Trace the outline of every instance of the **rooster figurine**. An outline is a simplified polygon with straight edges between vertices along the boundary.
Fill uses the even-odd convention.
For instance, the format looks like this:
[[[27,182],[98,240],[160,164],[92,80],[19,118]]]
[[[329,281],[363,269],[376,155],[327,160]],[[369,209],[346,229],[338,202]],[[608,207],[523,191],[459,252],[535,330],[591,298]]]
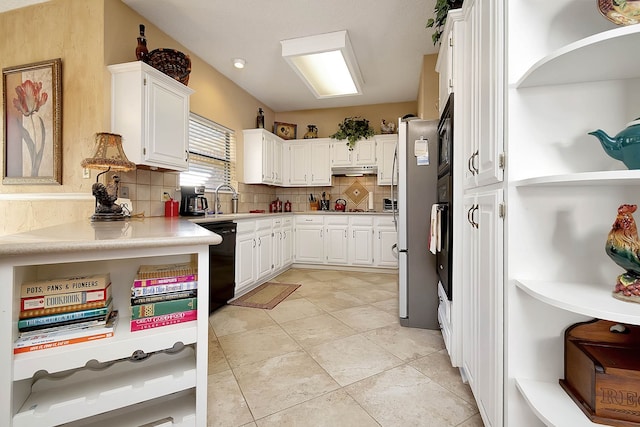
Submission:
[[[608,235],[605,250],[609,257],[618,265],[623,268],[626,272],[618,276],[616,285],[613,293],[613,297],[623,300],[636,302],[640,302],[640,244],[636,224],[632,214],[638,209],[636,205],[623,204],[619,206],[617,216],[611,230]]]

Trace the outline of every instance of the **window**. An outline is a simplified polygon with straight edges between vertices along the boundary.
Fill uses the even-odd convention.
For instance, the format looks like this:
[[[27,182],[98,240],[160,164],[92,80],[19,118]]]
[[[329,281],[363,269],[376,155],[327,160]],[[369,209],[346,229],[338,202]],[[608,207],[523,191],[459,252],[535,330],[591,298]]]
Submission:
[[[188,171],[180,173],[180,186],[205,186],[206,190],[213,191],[220,184],[231,184],[235,179],[235,132],[217,123],[193,113],[190,113],[189,126],[189,167]]]

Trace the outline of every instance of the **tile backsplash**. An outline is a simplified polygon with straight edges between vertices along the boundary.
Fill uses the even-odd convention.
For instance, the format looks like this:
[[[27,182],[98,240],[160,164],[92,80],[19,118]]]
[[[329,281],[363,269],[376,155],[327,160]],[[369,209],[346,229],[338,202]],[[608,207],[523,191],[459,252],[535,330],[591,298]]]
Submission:
[[[310,210],[309,201],[310,193],[319,200],[324,191],[329,201],[329,208],[333,209],[336,199],[345,199],[347,203],[346,209],[357,209],[368,210],[369,204],[368,200],[372,193],[374,210],[383,211],[383,198],[390,198],[389,186],[376,186],[376,175],[370,175],[359,177],[332,177],[332,186],[322,187],[275,187],[264,185],[233,183],[238,193],[238,211],[244,213],[254,210],[263,210],[268,213],[270,202],[278,198],[284,203],[288,200],[292,203],[292,212],[304,212]],[[147,216],[164,216],[164,205],[163,194],[167,193],[176,200],[180,202],[179,172],[163,172],[144,169],[138,169],[133,171],[120,173],[120,188],[127,187],[133,207],[133,214],[143,214]],[[362,197],[358,204],[354,203],[348,195],[354,196],[350,188],[357,180],[368,193],[366,197]],[[229,191],[220,194],[222,213],[231,213],[231,199],[232,195]],[[214,196],[212,192],[206,192],[210,210],[214,209]]]

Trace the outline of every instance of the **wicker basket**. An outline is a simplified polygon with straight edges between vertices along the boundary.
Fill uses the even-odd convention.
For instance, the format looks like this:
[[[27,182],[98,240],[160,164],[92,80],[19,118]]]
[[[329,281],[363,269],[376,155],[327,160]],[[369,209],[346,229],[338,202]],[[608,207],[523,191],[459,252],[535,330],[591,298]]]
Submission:
[[[189,77],[191,69],[191,62],[189,56],[179,51],[172,49],[160,48],[149,52],[146,61],[149,65],[157,69],[167,75],[179,81],[185,85],[188,85]]]

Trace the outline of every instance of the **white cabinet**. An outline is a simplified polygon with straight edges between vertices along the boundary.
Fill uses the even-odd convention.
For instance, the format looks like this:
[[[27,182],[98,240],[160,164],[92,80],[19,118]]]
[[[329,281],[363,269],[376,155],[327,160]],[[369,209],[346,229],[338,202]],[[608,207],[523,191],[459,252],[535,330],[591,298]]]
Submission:
[[[273,242],[272,231],[272,224],[270,219],[256,220],[256,231],[255,235],[256,241],[256,279],[259,281],[270,274],[273,268],[272,257]]]
[[[503,198],[502,189],[476,192],[465,197],[464,206],[467,212],[468,221],[463,231],[463,244],[464,256],[468,261],[463,280],[462,301],[464,315],[463,334],[463,370],[469,382],[485,425],[490,426],[499,426],[503,425],[503,340],[503,280],[502,276],[503,262],[503,222],[500,212]]]
[[[457,76],[457,72],[461,71],[462,67],[458,65],[458,59],[454,54],[460,55],[460,51],[463,46],[463,36],[461,32],[463,14],[461,9],[458,9],[449,11],[443,32],[441,38],[441,42],[436,65],[436,70],[439,74],[439,95],[438,104],[440,116],[443,111],[450,94],[456,92],[455,88]]]
[[[281,138],[263,129],[250,129],[243,130],[244,164],[244,182],[248,184],[258,184],[283,185],[282,161],[283,151],[283,142]]]
[[[189,123],[189,98],[193,91],[186,86],[141,61],[107,66],[111,74],[111,132],[122,135],[122,143],[125,153],[129,160],[137,164],[155,168],[182,171],[188,169]]]
[[[294,262],[306,262],[320,264],[324,262],[324,221],[322,215],[295,215],[295,235]]]
[[[256,265],[254,253],[256,248],[255,229],[255,220],[242,220],[237,222],[236,248],[235,259],[235,279],[236,285],[235,296],[242,294],[244,290],[251,286],[256,280]]]
[[[352,166],[371,166],[376,165],[376,142],[375,138],[360,139],[356,143],[353,150],[349,150],[347,143],[347,140],[331,140],[331,167]]]
[[[389,216],[382,217],[376,217],[374,220],[374,265],[378,267],[388,267],[397,268],[398,262],[397,252],[394,250],[394,246],[397,242],[397,233],[393,221],[393,217]]]
[[[373,265],[373,216],[367,215],[349,215],[349,228],[348,257],[350,265],[365,266],[369,266]]]
[[[334,215],[329,215],[324,218],[325,231],[324,240],[326,259],[327,264],[348,264],[348,238],[349,220],[348,216]]]
[[[278,216],[272,220],[272,238],[273,242],[272,257],[272,267],[274,271],[280,270],[289,266],[292,261],[292,250],[293,246],[292,241],[292,216]]]
[[[4,368],[0,373],[0,424],[4,426],[48,426],[72,423],[86,424],[90,418],[99,414],[105,425],[124,425],[123,418],[136,420],[136,425],[155,424],[162,418],[173,417],[186,425],[207,426],[208,285],[206,279],[199,281],[198,298],[197,320],[140,331],[131,332],[129,311],[132,283],[139,265],[196,261],[200,278],[208,278],[209,244],[214,244],[214,238],[201,227],[194,224],[148,218],[143,221],[91,224],[87,221],[27,233],[11,243],[12,236],[4,236],[4,244],[0,244],[0,278],[4,285],[0,289],[2,336],[0,362]],[[119,310],[119,319],[113,337],[14,355],[11,347],[17,336],[17,315],[20,310],[20,287],[23,282],[110,272],[114,308]],[[147,359],[131,362],[132,354],[142,352],[152,355]],[[180,342],[186,346],[181,352],[173,354],[165,353]]]
[[[285,185],[292,186],[331,186],[330,153],[330,143],[328,139],[301,140],[289,141],[284,143],[284,158],[286,163],[285,168],[287,172],[285,179]]]
[[[398,139],[398,135],[376,135],[377,163],[378,170],[377,175],[377,185],[392,185],[392,174],[394,171],[396,175],[393,180],[394,185],[398,182],[397,177],[398,172],[397,167],[393,171],[393,163],[395,150]]]
[[[293,261],[293,248],[294,244],[293,227],[293,221],[291,216],[283,217],[281,236],[281,251],[282,267],[285,268],[289,267]]]

